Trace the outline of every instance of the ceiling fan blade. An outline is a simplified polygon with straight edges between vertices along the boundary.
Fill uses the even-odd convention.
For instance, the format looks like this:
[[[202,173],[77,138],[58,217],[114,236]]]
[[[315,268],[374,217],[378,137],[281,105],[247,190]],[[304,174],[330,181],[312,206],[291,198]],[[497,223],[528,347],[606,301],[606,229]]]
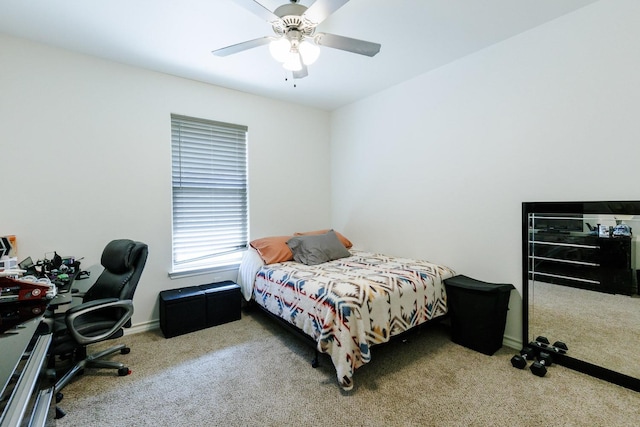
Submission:
[[[349,1],[350,0],[317,0],[307,9],[302,17],[307,19],[314,24],[317,25],[323,21],[329,16]]]
[[[254,0],[235,0],[235,2],[249,11],[253,13],[259,17],[271,23],[275,21],[280,21],[281,19],[271,11],[266,8],[258,2]]]
[[[303,64],[301,70],[292,72],[294,80],[295,79],[300,79],[308,76],[308,70],[307,66]]]
[[[380,50],[381,46],[380,44],[346,37],[328,33],[318,33],[315,37],[315,42],[319,45],[356,53],[371,57],[375,56]]]
[[[223,57],[240,52],[253,48],[267,44],[276,38],[272,37],[266,36],[261,38],[255,39],[232,45],[212,51],[212,54]]]

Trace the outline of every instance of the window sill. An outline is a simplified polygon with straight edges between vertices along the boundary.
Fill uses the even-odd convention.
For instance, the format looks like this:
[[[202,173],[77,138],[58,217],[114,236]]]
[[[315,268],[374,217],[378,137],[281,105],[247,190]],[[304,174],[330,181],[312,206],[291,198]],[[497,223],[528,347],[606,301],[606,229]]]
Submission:
[[[233,263],[222,265],[208,267],[196,268],[185,270],[181,270],[169,272],[168,275],[170,279],[177,279],[194,276],[201,275],[231,271],[238,270],[240,263],[239,261]]]

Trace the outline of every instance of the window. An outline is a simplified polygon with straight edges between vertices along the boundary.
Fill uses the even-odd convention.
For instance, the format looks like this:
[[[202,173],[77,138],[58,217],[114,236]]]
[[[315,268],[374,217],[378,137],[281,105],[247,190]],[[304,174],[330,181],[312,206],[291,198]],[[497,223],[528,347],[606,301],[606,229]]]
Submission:
[[[231,264],[240,260],[243,250],[247,245],[248,231],[247,174],[247,127],[175,115],[171,115],[172,141],[172,183],[173,229],[172,233],[173,273],[204,269]]]

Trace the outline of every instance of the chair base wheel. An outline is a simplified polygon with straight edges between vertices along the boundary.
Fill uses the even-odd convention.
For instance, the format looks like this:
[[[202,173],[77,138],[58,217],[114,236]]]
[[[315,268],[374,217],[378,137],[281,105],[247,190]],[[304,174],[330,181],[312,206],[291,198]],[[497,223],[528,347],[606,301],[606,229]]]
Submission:
[[[59,419],[64,417],[66,414],[66,412],[61,409],[60,408],[56,406],[55,411],[56,412],[55,419]]]
[[[125,376],[131,374],[131,370],[129,368],[125,367],[121,368],[119,368],[118,371],[119,376]]]

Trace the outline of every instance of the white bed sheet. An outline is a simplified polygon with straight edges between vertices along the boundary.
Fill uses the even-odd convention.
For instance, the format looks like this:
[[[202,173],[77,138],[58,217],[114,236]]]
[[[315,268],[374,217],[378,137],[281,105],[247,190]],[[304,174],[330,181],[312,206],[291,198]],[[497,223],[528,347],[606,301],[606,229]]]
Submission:
[[[258,272],[265,264],[261,257],[255,249],[250,246],[244,254],[239,268],[236,282],[240,287],[243,295],[246,301],[250,301],[252,297],[253,289],[256,276]]]

